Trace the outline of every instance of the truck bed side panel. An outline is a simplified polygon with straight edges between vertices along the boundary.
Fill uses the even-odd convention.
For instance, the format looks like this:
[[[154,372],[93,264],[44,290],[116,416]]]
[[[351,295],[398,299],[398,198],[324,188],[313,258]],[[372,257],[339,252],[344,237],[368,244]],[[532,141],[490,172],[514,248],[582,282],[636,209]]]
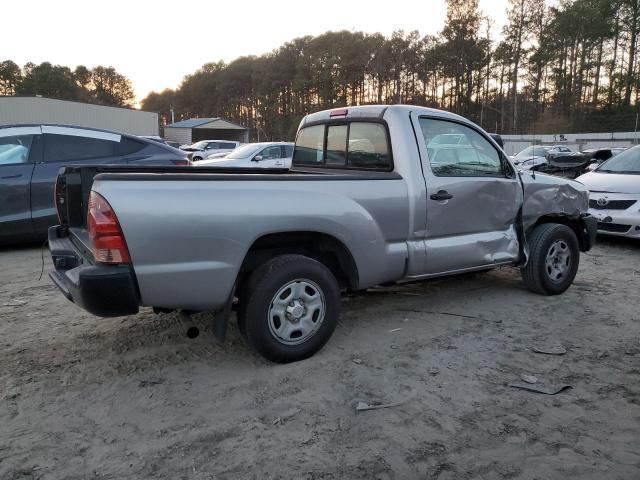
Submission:
[[[114,209],[121,225],[130,251],[143,305],[172,308],[211,309],[220,307],[228,298],[245,255],[254,241],[265,234],[292,231],[308,231],[328,234],[339,240],[350,250],[358,269],[359,287],[368,287],[390,279],[402,277],[406,264],[409,229],[407,188],[403,178],[372,180],[262,181],[253,179],[218,181],[213,180],[131,181],[124,180],[108,181],[108,177],[96,179],[93,188],[106,198]]]

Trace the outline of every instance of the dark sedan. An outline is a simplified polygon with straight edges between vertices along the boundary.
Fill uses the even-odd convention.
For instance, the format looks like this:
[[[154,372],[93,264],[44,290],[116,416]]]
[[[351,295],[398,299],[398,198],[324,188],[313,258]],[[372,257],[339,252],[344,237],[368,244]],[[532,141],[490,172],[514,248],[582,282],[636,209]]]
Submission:
[[[56,223],[56,211],[54,207],[54,182],[60,167],[73,164],[166,165],[190,165],[186,153],[166,145],[142,138],[100,130],[70,126],[48,125],[16,125],[0,127],[0,242],[4,243],[45,238],[48,227]]]

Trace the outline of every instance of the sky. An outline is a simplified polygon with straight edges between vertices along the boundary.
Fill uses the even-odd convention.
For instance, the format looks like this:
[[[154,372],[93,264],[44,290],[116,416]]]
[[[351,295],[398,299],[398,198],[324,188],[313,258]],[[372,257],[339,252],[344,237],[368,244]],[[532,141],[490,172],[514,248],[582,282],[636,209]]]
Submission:
[[[82,65],[92,68],[97,65],[112,66],[131,80],[138,101],[142,100],[149,92],[178,87],[183,77],[193,72],[206,63],[221,60],[228,62],[242,55],[258,55],[269,52],[291,39],[306,35],[317,35],[330,30],[377,32],[389,35],[395,30],[418,30],[422,35],[435,34],[443,28],[446,11],[446,0],[396,0],[384,2],[376,0],[244,0],[240,1],[194,0],[107,0],[99,3],[89,0],[22,0],[17,2],[3,2],[1,14],[4,21],[0,30],[0,61],[10,59],[21,65],[46,61],[71,67]],[[480,0],[480,8],[495,21],[495,39],[505,22],[507,0]]]

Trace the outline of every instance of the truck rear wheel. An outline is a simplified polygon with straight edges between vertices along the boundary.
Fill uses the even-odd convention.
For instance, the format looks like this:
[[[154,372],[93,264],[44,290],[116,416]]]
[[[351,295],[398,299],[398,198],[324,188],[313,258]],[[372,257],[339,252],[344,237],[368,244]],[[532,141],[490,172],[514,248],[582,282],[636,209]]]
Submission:
[[[281,255],[267,262],[252,273],[246,285],[239,305],[238,318],[239,329],[248,341],[258,352],[271,361],[285,363],[304,359],[316,353],[328,340],[336,327],[339,314],[340,295],[337,281],[329,269],[316,260],[300,255]]]
[[[578,270],[580,253],[578,240],[572,229],[562,224],[547,223],[536,226],[528,239],[530,254],[528,262],[521,270],[522,276],[525,283],[530,290],[545,295],[555,295],[560,294],[567,290],[572,283]]]

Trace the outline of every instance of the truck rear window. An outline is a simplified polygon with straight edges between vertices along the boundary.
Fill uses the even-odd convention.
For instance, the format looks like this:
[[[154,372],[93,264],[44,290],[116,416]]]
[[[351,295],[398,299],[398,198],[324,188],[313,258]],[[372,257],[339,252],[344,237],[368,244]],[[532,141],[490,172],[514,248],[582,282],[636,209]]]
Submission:
[[[388,171],[392,169],[392,162],[387,133],[385,127],[381,123],[369,122],[351,122],[342,124],[315,125],[301,129],[298,135],[294,151],[293,160],[293,166],[317,166],[331,168],[363,169]]]

